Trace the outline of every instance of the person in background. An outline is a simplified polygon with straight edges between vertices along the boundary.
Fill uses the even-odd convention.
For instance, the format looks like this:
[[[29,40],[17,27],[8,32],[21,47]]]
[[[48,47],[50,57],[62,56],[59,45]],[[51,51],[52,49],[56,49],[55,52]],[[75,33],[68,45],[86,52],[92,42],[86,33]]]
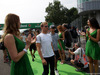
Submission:
[[[77,39],[80,44],[80,31],[77,27],[76,30],[76,31],[78,35]]]
[[[52,42],[54,50],[55,56],[56,57],[55,60],[55,74],[58,75],[59,75],[59,73],[57,69],[57,62],[59,57],[60,57],[59,53],[58,46],[57,46],[59,42],[59,46],[60,44],[62,51],[63,49],[61,43],[59,39],[59,37],[57,33],[55,33],[55,31],[56,27],[53,25],[50,26],[50,32],[51,30],[50,34],[52,38]]]
[[[36,30],[36,32],[34,32],[34,36],[32,41],[31,42],[33,49],[34,50],[32,54],[32,61],[34,61],[35,55],[36,49],[37,51],[36,46],[36,37],[39,33],[40,34],[39,30]]]
[[[73,41],[71,33],[70,33],[68,25],[64,23],[63,25],[62,23],[62,28],[64,29],[65,37],[65,38],[64,42],[67,49],[67,50],[71,49],[72,51],[73,47]],[[65,60],[70,61],[71,60],[70,55],[71,54],[69,54],[67,59]]]
[[[0,44],[2,44],[2,48],[1,46],[0,48],[3,52],[3,55],[4,63],[10,62],[9,61],[8,57],[7,52],[4,46],[3,47],[4,43],[3,45],[4,42],[3,41],[2,43],[3,39],[1,35]]]
[[[4,40],[4,45],[6,48],[8,52],[8,54],[11,59],[11,70],[10,75],[34,75],[34,74],[31,67],[27,54],[26,54],[29,47],[30,47],[31,41],[31,35],[28,36],[26,40],[26,47],[25,44],[23,41],[21,41],[20,31],[19,30],[20,26],[21,22],[20,24],[20,20],[19,16],[18,16],[15,14],[10,13],[10,14],[7,15],[5,19],[4,30],[3,38]]]
[[[48,34],[48,23],[47,22],[43,22],[42,24],[41,22],[41,32],[38,36],[37,34],[36,40],[36,44],[37,50],[42,61],[43,66],[43,70],[44,70],[42,75],[48,75],[49,71],[49,64],[50,66],[50,75],[55,75],[54,70],[54,60],[55,62],[54,55],[54,50],[52,44],[52,39],[50,34]]]
[[[64,52],[65,48],[65,45],[63,41],[64,39],[65,41],[65,35],[63,29],[61,25],[57,26],[58,31],[59,31],[58,35],[62,46],[63,47],[63,51],[60,45],[59,44],[58,42],[58,48],[60,51],[59,52],[61,60],[60,64],[64,64],[65,60],[65,50]]]
[[[78,34],[77,34],[75,26],[72,26],[70,31],[73,39],[73,43],[77,43],[78,41],[77,40]]]
[[[4,64],[5,63],[9,62],[9,60],[6,49],[3,49],[4,58],[3,56],[4,60]]]
[[[23,32],[21,36],[23,41],[25,44],[26,46],[26,36],[24,32]]]
[[[98,21],[94,18],[89,18],[91,19],[88,19],[87,23],[90,28],[89,27],[86,31],[86,36],[87,40],[86,44],[86,48],[85,52],[88,57],[89,63],[89,67],[91,75],[94,75],[92,74],[93,72],[93,65],[94,63],[95,73],[97,75],[98,71],[98,60],[100,60],[100,48],[98,44],[98,43],[100,39],[100,32],[99,25]]]
[[[39,36],[40,32],[37,28],[36,33],[37,36],[38,34]]]
[[[34,35],[36,35],[32,33],[32,29],[29,29],[29,33],[27,34],[31,34],[31,44],[29,48],[32,58],[32,61],[34,61],[35,56],[33,55],[32,50],[35,50],[36,52],[36,47],[34,43],[32,43],[32,42],[35,37]]]
[[[76,71],[82,71],[83,68],[87,68],[88,67],[88,63],[85,55],[84,49],[82,47],[81,48],[79,43],[75,43],[75,51],[74,52],[70,50],[69,49],[69,53],[72,55],[75,55],[75,59],[73,61],[73,58],[70,62],[76,66],[77,67]],[[76,65],[81,62],[82,64],[83,62],[83,67],[81,66]]]
[[[71,34],[69,30],[69,28],[67,24],[63,24],[62,27],[64,29],[65,39],[64,41],[65,45],[68,49],[71,48],[72,48],[73,44],[73,40]]]

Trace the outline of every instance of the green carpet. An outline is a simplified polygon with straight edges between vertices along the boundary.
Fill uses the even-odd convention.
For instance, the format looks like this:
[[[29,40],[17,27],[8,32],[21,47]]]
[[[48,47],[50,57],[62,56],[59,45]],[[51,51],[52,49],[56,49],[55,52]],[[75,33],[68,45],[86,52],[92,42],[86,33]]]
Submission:
[[[76,72],[75,70],[76,68],[67,64],[65,64],[61,65],[59,60],[57,65],[59,72],[60,75],[88,75],[84,72]],[[31,65],[34,73],[34,75],[42,75],[43,70],[42,63],[37,51],[36,50],[35,57],[35,61],[33,63],[32,58],[30,52],[28,50],[28,55],[30,62]],[[49,75],[50,75],[50,74],[49,73]]]

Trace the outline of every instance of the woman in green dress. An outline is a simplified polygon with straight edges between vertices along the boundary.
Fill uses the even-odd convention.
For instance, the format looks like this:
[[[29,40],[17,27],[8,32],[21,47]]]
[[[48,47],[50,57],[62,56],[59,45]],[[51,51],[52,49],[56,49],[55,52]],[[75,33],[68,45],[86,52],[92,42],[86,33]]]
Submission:
[[[65,51],[64,51],[65,49],[65,45],[63,41],[64,40],[65,40],[64,32],[62,26],[61,25],[57,26],[57,28],[59,32],[58,35],[62,46],[62,48],[58,42],[58,47],[59,51],[58,49],[61,60],[60,64],[63,64],[65,60]]]
[[[100,29],[99,31],[99,25],[96,19],[94,18],[92,18],[88,20],[87,23],[88,24],[90,28],[86,30],[86,36],[87,40],[86,45],[86,54],[88,57],[89,61],[89,65],[90,73],[93,73],[93,64],[94,62],[95,72],[96,73],[98,73],[98,60],[100,60],[100,49],[98,44],[99,38],[100,37],[99,33]]]
[[[30,34],[26,40],[26,47],[24,43],[24,42],[20,40],[20,34],[19,30],[21,22],[20,24],[20,21],[19,16],[18,16],[14,14],[9,14],[6,16],[4,28],[4,32],[3,39],[4,45],[6,48],[8,52],[8,54],[11,59],[11,70],[10,75],[34,75],[34,74],[31,67],[28,57],[26,53],[27,53],[27,49],[28,49],[31,43],[31,36]]]

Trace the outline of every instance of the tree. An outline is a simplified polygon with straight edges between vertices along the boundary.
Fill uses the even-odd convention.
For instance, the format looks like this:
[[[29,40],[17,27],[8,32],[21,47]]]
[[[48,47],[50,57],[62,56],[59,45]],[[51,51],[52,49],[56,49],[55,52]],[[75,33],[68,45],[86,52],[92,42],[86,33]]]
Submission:
[[[73,21],[79,17],[78,12],[78,10],[77,9],[73,7],[72,9],[71,7],[70,11],[69,9],[66,15],[68,17],[67,21],[68,19],[68,24],[69,24]]]
[[[46,20],[46,21],[51,22],[52,22],[56,25],[61,24],[65,22],[67,22],[67,18],[66,13],[68,10],[68,9],[62,6],[60,2],[61,1],[55,1],[53,5],[53,3],[49,3],[49,5],[46,9],[47,15],[45,16]]]
[[[46,14],[45,18],[47,22],[52,22],[56,25],[63,24],[64,23],[68,23],[69,24],[74,20],[79,17],[78,12],[79,11],[75,8],[74,7],[68,10],[67,8],[62,5],[61,5],[60,1],[54,1],[54,3],[49,3],[48,7],[46,9],[47,16]]]

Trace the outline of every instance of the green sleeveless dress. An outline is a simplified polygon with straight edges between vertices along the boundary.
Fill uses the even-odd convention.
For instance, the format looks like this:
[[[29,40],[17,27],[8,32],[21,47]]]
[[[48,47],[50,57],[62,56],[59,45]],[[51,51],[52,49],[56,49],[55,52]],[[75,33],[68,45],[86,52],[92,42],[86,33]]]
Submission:
[[[63,40],[60,39],[61,45],[62,45],[63,49],[64,51],[65,49],[65,45],[63,41]],[[61,50],[62,50],[60,45],[59,44],[58,42],[58,49]],[[58,38],[62,38],[62,33],[58,35],[60,37]]]
[[[11,61],[11,70],[10,75],[34,75],[34,74],[31,67],[27,54],[24,54],[24,55],[17,63],[12,60]],[[18,38],[14,36],[16,47],[18,52],[21,52],[25,47],[25,46],[24,42],[19,39]],[[9,55],[9,54],[8,53],[8,55]]]
[[[100,48],[97,42],[92,41],[94,40],[89,39],[88,35],[86,34],[87,41],[86,44],[86,51],[85,51],[87,56],[88,56],[95,60],[100,60]],[[89,35],[93,36],[92,37],[96,38],[97,34],[97,29]],[[89,32],[89,29],[88,30]]]

